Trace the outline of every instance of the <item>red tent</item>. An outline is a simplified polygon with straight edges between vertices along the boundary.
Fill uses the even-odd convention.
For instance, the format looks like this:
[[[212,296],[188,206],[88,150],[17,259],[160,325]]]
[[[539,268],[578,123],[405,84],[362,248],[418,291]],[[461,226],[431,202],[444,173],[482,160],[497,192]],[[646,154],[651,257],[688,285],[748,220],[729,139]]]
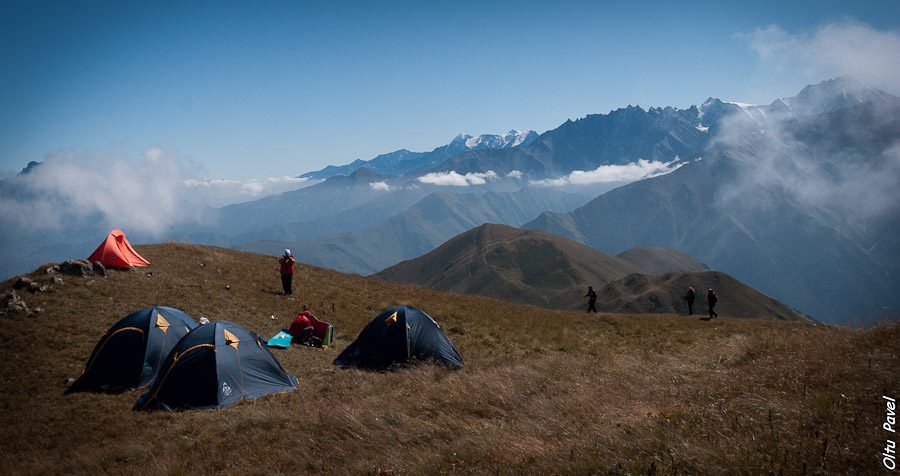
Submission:
[[[99,260],[105,267],[117,267],[146,266],[151,264],[135,251],[128,241],[124,233],[117,229],[113,229],[101,245],[92,253],[88,259],[92,263]]]

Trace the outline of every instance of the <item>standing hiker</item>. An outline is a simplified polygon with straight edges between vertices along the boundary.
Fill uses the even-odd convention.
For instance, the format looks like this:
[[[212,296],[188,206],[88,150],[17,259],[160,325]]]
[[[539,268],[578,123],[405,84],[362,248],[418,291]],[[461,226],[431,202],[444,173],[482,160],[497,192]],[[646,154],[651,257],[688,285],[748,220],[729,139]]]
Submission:
[[[714,308],[717,302],[717,296],[711,287],[708,291],[707,299],[708,303],[709,313],[710,319],[718,317],[718,315],[715,311]]]
[[[690,286],[685,297],[685,299],[687,302],[688,310],[689,315],[692,315],[692,307],[695,299],[695,295],[694,288]]]
[[[596,292],[593,290],[592,286],[588,286],[588,293],[583,296],[588,297],[588,306],[587,313],[592,311],[596,313],[597,311],[595,305],[597,298]]]
[[[285,295],[292,295],[292,279],[294,271],[293,264],[294,266],[294,259],[289,249],[285,249],[283,255],[279,258],[280,268],[283,290]]]

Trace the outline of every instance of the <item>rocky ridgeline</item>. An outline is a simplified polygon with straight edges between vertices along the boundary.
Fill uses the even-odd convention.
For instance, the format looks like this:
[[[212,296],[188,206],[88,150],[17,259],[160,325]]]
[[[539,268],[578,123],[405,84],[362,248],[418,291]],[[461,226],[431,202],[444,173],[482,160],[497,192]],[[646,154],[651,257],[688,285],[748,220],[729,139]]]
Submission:
[[[26,293],[32,294],[53,292],[56,287],[65,283],[61,275],[89,278],[97,276],[104,277],[108,275],[106,268],[98,261],[92,263],[85,259],[72,259],[46,269],[46,273],[51,276],[50,283],[43,284],[37,280],[26,276],[16,278],[12,290],[0,293],[0,315],[15,314],[31,315],[43,312],[41,305],[31,310],[22,295]],[[86,281],[84,285],[91,285],[94,281]]]

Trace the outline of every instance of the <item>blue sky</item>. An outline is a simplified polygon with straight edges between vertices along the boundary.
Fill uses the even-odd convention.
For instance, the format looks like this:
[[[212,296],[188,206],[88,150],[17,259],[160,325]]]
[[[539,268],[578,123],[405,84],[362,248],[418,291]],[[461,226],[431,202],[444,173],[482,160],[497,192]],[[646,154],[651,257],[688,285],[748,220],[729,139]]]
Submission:
[[[710,98],[759,104],[796,94],[803,86],[850,72],[868,84],[900,96],[900,40],[900,1],[840,1],[676,2],[248,2],[75,2],[5,1],[0,19],[0,178],[16,173],[28,163],[60,156],[88,167],[124,161],[137,165],[135,171],[163,154],[177,165],[176,177],[195,180],[228,179],[265,186],[265,179],[289,176],[401,149],[426,152],[449,142],[458,132],[499,134],[515,129],[545,132],[569,120],[630,105],[688,107]]]

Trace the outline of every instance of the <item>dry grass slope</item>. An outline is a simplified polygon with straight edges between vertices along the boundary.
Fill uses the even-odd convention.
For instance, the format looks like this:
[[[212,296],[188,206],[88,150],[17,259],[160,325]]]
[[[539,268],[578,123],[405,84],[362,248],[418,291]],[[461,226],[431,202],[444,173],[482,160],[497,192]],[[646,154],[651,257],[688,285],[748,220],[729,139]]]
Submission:
[[[108,278],[69,278],[46,293],[22,293],[31,308],[41,305],[43,313],[0,315],[0,456],[5,474],[313,474],[320,475],[373,474],[873,474],[882,470],[880,454],[885,444],[883,395],[900,397],[898,322],[862,331],[806,323],[725,318],[708,322],[672,315],[590,315],[561,312],[383,282],[302,265],[294,284],[302,300],[289,301],[280,295],[275,258],[217,248],[170,243],[136,247],[153,265],[135,272],[112,272]],[[67,379],[78,377],[95,343],[114,322],[134,310],[153,305],[173,306],[198,319],[230,320],[268,338],[290,322],[303,302],[312,303],[315,312],[338,328],[336,346],[324,350],[302,347],[274,351],[284,366],[302,382],[299,390],[236,405],[224,411],[132,412],[138,393],[64,395]],[[461,372],[427,366],[402,372],[379,373],[335,368],[330,362],[378,311],[401,303],[425,310],[442,325],[468,365]],[[31,275],[43,285],[51,281],[42,268]]]

